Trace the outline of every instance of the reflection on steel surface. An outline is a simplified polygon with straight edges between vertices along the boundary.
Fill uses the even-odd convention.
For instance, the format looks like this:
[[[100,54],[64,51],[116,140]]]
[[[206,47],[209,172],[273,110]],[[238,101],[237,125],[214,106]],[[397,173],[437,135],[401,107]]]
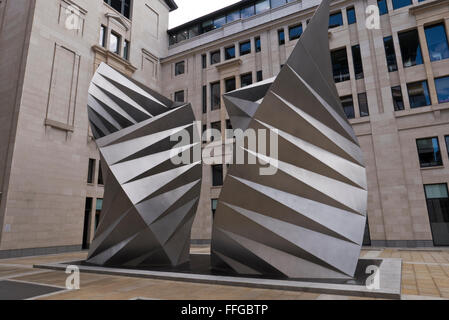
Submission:
[[[367,182],[362,152],[355,135],[343,111],[336,87],[333,81],[328,37],[329,1],[324,0],[299,40],[289,59],[276,78],[262,82],[225,94],[224,99],[234,129],[267,129],[277,133],[279,142],[279,155],[277,160],[248,146],[244,148],[246,155],[253,155],[266,164],[231,165],[221,193],[214,221],[212,241],[212,264],[215,269],[249,275],[267,275],[313,279],[346,279],[354,276],[361,248],[366,220],[367,200]],[[259,169],[268,163],[277,168],[277,173],[270,176],[259,175]]]
[[[179,147],[177,142],[170,141],[171,135],[186,129],[193,138],[194,124],[194,115],[190,104],[175,103],[123,75],[103,63],[94,76],[89,90],[88,111],[91,128],[101,155],[101,160],[105,181],[105,193],[100,222],[90,249],[87,262],[95,265],[126,266],[176,266],[189,261],[191,227],[197,210],[201,186],[201,162],[196,162],[186,165],[175,165],[172,161],[172,155],[199,147],[194,143]]]

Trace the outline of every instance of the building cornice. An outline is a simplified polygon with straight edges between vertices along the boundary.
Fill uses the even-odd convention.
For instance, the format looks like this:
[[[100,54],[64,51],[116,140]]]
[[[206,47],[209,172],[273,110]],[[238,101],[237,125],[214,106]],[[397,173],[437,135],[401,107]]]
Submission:
[[[415,15],[420,14],[429,10],[431,10],[444,6],[449,6],[449,1],[445,0],[436,0],[432,1],[419,3],[410,8],[409,9],[410,14]]]

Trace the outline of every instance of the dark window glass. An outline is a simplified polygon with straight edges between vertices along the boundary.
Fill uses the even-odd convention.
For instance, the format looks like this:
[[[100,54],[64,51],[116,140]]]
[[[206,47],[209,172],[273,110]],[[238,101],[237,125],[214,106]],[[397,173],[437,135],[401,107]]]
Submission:
[[[127,40],[125,40],[124,43],[123,53],[123,57],[125,60],[129,60],[130,44],[131,43]]]
[[[369,116],[369,110],[368,101],[366,93],[360,93],[359,95],[358,93],[358,98],[359,106],[360,116],[363,117]]]
[[[202,56],[202,67],[203,69],[207,68],[207,57],[204,53]]]
[[[263,72],[260,70],[261,71],[257,71],[257,82],[263,81]]]
[[[202,89],[202,110],[204,114],[207,113],[207,86],[203,86]]]
[[[241,9],[241,18],[244,19],[253,16],[255,14],[255,10],[254,5],[251,5],[251,6]]]
[[[130,12],[131,0],[104,0],[104,2],[108,4],[113,8],[119,12],[124,16],[127,18],[130,18]]]
[[[226,22],[229,23],[237,20],[240,19],[240,11],[238,10],[236,11],[234,11],[227,14],[226,18]]]
[[[444,24],[442,23],[436,25],[425,27],[425,31],[430,58],[431,61],[436,61],[445,59],[449,58],[449,49],[448,44],[447,37]]]
[[[217,18],[214,20],[214,29],[216,29],[221,28],[225,23],[226,25],[226,16],[222,16]]]
[[[348,119],[352,119],[355,118],[355,114],[354,107],[353,99],[352,95],[348,95],[348,96],[341,97],[341,102],[345,113]]]
[[[240,56],[242,56],[251,53],[251,43],[250,41],[246,41],[241,43],[240,44]]]
[[[185,102],[185,100],[184,91],[177,91],[176,93],[175,91],[174,98],[175,102]]]
[[[230,119],[226,120],[226,137],[229,139],[233,137],[233,128],[230,120],[228,120]]]
[[[218,63],[221,61],[220,52],[220,50],[216,50],[218,51],[211,52],[210,56],[211,60],[211,65]]]
[[[412,4],[412,0],[392,0],[393,8],[394,9],[398,9],[403,7],[408,6]]]
[[[423,81],[407,84],[408,92],[410,103],[411,108],[415,108],[427,106],[431,105],[430,95],[429,94],[427,80]]]
[[[236,79],[234,78],[230,78],[225,81],[225,88],[226,92],[230,92],[235,90],[236,88]]]
[[[339,12],[330,15],[329,24],[329,28],[333,28],[344,25],[343,24],[343,21],[342,14],[343,13]]]
[[[301,35],[303,31],[302,24],[298,25],[289,27],[289,37],[290,41],[300,38]]]
[[[175,64],[175,75],[178,76],[176,75],[181,75],[185,73],[185,63],[186,62],[182,61]]]
[[[337,50],[331,52],[332,61],[333,69],[334,80],[336,83],[346,81],[350,79],[349,69],[348,64],[346,48],[341,49]]]
[[[420,164],[421,168],[437,166],[442,166],[442,160],[441,155],[438,138],[434,137],[433,138],[417,139],[417,146]]]
[[[223,184],[223,166],[221,165],[213,165],[212,168],[213,182],[213,186],[222,186]]]
[[[177,40],[176,39],[176,35],[170,34],[169,37],[169,45],[173,45],[176,44]]]
[[[107,28],[103,25],[101,25],[100,30],[100,36],[99,45],[103,47],[107,46],[106,45],[106,40]]]
[[[252,73],[247,73],[249,74],[241,75],[241,86],[242,88],[250,85],[253,83],[252,78]]]
[[[99,161],[99,168],[98,177],[97,184],[100,185],[104,185],[103,176],[102,172],[101,161]]]
[[[89,233],[90,218],[92,210],[93,200],[92,198],[86,198],[85,207],[84,225],[83,228],[83,238],[82,249],[85,250],[89,249],[90,244],[89,243],[89,237],[90,231]]]
[[[446,147],[448,152],[448,156],[449,154],[449,135],[447,136],[445,136]]]
[[[220,82],[216,82],[211,84],[211,110],[215,110],[220,109],[221,105],[221,99],[220,86]]]
[[[219,121],[217,122],[215,122],[211,123],[211,129],[219,131],[221,135],[221,122]],[[212,134],[211,139],[212,143],[215,139],[215,138]]]
[[[204,22],[201,24],[201,30],[200,28],[201,33],[205,33],[214,30],[214,22],[213,20],[209,20]]]
[[[428,209],[429,217],[432,233],[434,245],[439,246],[449,246],[449,197],[447,184],[436,184],[434,185],[425,185],[425,191]]]
[[[95,222],[95,230],[97,229],[100,222],[101,213],[103,204],[103,199],[97,199],[96,201],[96,205]]]
[[[279,45],[284,45],[285,43],[285,33],[283,29],[279,29],[281,30],[278,30],[278,39]]]
[[[381,15],[383,15],[388,13],[388,7],[386,1],[387,0],[378,0],[377,2],[379,9],[380,16]]]
[[[352,52],[354,65],[355,75],[356,79],[360,79],[364,78],[363,66],[362,61],[360,47],[359,45],[354,45],[356,46],[352,46]]]
[[[418,33],[416,29],[410,31],[404,32],[398,34],[401,51],[403,62],[404,68],[422,64],[423,62],[420,44],[419,42]]]
[[[384,38],[384,44],[387,62],[389,72],[393,72],[398,70],[397,63],[396,55],[394,47],[393,40],[391,36],[389,36]]]
[[[178,33],[177,33],[176,37],[176,41],[179,42],[186,40],[189,38],[189,34],[188,30],[183,30]]]
[[[236,54],[235,56],[235,46],[230,47],[226,48],[225,49],[225,59],[227,60],[235,58]]]
[[[199,35],[200,34],[199,25],[195,25],[195,26],[189,28],[189,38],[192,38]]]
[[[261,50],[261,42],[260,37],[256,37],[255,40],[255,50],[256,52],[260,52]]]
[[[435,79],[435,84],[439,103],[444,103],[449,102],[449,77],[443,77],[441,78]]]
[[[396,86],[391,88],[392,92],[394,109],[395,111],[399,111],[404,110],[404,104],[401,86]]]
[[[348,23],[349,25],[354,24],[357,22],[356,17],[356,15],[354,7],[352,7],[347,9],[347,13]]]
[[[207,125],[203,125],[202,128],[202,141],[203,143],[207,142],[207,133],[206,135],[207,131],[206,133],[207,129]]]
[[[285,0],[271,0],[271,8],[275,8],[283,5],[286,4],[287,1]]]
[[[256,14],[259,14],[270,9],[270,0],[258,0],[260,1],[256,2],[255,8]]]
[[[110,51],[117,54],[120,54],[120,42],[121,37],[117,34],[115,32],[111,32],[110,39]]]
[[[87,179],[87,183],[92,184],[94,180],[95,171],[95,167],[96,161],[95,159],[89,159],[88,175]]]
[[[218,205],[218,199],[212,199],[211,201],[211,205],[212,215],[214,219],[215,215]]]

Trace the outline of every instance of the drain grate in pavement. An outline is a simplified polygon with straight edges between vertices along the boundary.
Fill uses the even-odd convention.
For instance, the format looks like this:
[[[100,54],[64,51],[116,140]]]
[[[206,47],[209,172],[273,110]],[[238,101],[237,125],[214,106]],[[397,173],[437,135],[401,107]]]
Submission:
[[[43,285],[27,283],[20,282],[8,280],[3,280],[5,281],[0,281],[0,300],[22,300],[44,295],[54,293],[59,291],[63,291],[65,289]]]

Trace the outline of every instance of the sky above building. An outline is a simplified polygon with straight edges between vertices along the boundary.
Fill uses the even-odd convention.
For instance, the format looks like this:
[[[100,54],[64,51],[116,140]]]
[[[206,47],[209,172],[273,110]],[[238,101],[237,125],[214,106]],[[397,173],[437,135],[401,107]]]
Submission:
[[[178,5],[178,9],[171,13],[169,17],[169,27],[170,29],[183,24],[194,19],[215,11],[240,1],[241,0],[175,0],[176,4]]]

